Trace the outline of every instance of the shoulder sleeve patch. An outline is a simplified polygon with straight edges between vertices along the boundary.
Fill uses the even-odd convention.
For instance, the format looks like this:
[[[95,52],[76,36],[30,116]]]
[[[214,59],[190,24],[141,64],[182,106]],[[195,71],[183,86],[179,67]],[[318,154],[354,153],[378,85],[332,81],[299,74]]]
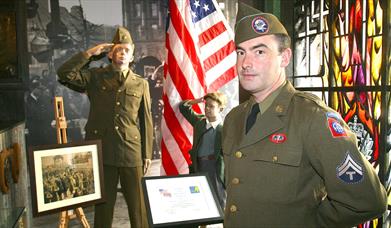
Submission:
[[[363,168],[361,164],[354,160],[351,156],[349,152],[347,152],[345,157],[343,161],[341,163],[336,169],[336,173],[338,178],[344,182],[350,184],[354,184],[362,181],[363,177],[364,177],[363,172]]]
[[[346,137],[347,135],[347,134],[343,126],[340,122],[342,119],[338,113],[334,112],[327,112],[326,114],[328,126],[332,136],[335,138],[342,137]]]

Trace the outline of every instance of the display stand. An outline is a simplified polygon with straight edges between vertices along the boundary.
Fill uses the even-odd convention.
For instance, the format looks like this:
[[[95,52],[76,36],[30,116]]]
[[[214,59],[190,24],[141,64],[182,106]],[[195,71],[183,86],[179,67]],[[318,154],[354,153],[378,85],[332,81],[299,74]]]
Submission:
[[[63,144],[67,143],[67,135],[66,131],[67,125],[65,116],[64,111],[63,98],[61,97],[55,97],[54,100],[55,118],[56,122],[57,136],[57,143],[59,144]],[[90,226],[81,207],[79,207],[74,210],[70,210],[64,211],[61,212],[59,218],[59,228],[67,228],[68,226],[69,220],[77,218],[79,218],[84,228],[90,228]],[[75,210],[76,214],[75,216],[74,212]]]

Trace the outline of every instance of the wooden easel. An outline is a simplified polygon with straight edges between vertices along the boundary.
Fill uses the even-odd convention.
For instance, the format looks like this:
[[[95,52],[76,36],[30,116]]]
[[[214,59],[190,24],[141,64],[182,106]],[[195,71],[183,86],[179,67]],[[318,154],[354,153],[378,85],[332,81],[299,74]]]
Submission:
[[[67,126],[66,120],[64,112],[63,98],[61,97],[55,97],[54,100],[55,118],[56,122],[57,136],[57,140],[58,144],[62,144],[67,143],[67,134],[66,130]],[[67,228],[68,226],[69,220],[77,218],[79,218],[84,228],[90,228],[90,226],[81,207],[75,209],[76,215],[73,212],[73,210],[62,211],[60,214],[59,219],[59,228]]]

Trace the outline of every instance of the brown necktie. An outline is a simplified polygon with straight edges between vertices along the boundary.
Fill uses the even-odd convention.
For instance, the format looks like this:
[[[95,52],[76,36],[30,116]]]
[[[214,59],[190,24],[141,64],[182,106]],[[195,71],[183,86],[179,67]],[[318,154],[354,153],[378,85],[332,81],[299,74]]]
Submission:
[[[259,106],[259,104],[257,103],[253,105],[250,113],[248,117],[247,116],[246,127],[246,135],[255,123],[256,121],[257,115],[260,111]]]
[[[123,79],[122,73],[123,72],[120,71],[116,72],[116,78],[119,83],[122,83]]]

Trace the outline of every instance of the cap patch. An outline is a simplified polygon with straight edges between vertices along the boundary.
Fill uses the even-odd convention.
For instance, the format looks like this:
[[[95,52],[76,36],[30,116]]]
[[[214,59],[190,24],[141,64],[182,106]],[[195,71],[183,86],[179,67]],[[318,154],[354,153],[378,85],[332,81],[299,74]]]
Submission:
[[[357,162],[350,156],[349,152],[347,152],[345,158],[337,168],[336,170],[337,172],[337,177],[344,182],[350,184],[358,183],[358,182],[362,181],[363,177],[363,169],[361,165]]]
[[[286,141],[287,138],[285,134],[281,133],[278,133],[274,134],[269,137],[270,141],[276,144],[280,144]]]
[[[256,17],[255,17],[252,22],[252,27],[255,32],[261,34],[267,33],[269,30],[269,24],[266,19],[260,16]]]

